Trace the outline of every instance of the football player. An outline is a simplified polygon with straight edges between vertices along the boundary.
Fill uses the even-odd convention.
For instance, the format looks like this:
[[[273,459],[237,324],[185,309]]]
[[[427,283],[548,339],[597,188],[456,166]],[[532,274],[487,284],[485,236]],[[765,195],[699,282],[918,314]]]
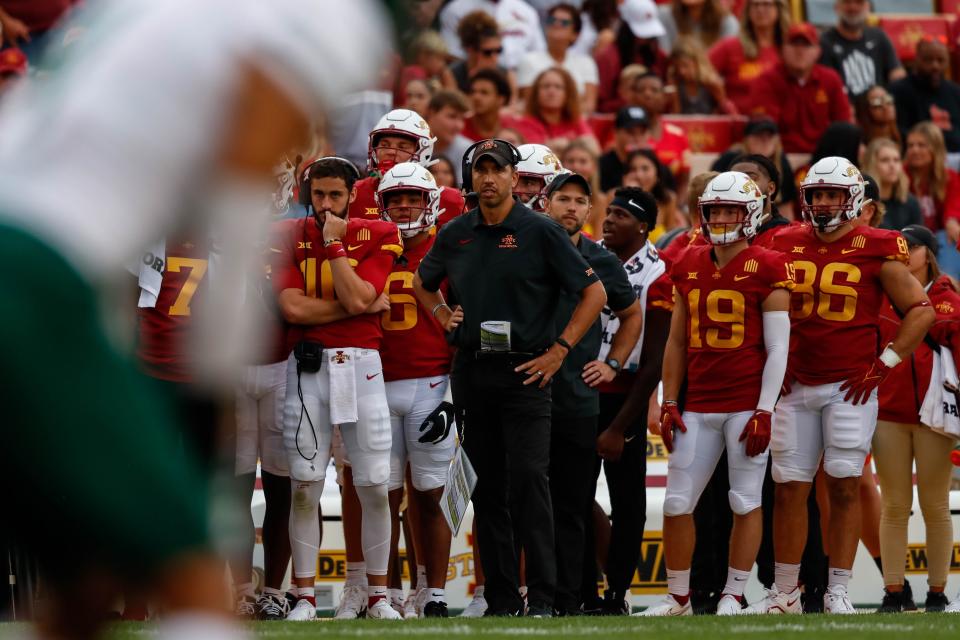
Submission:
[[[419,536],[420,560],[426,567],[427,587],[417,604],[422,617],[448,617],[444,593],[451,540],[451,532],[440,509],[439,501],[456,444],[452,406],[443,402],[447,390],[451,356],[444,330],[427,309],[417,303],[412,286],[417,267],[436,237],[434,227],[439,208],[440,190],[430,172],[418,164],[406,162],[393,166],[380,181],[376,197],[383,218],[396,224],[403,237],[403,257],[395,266],[387,281],[386,293],[390,295],[391,308],[382,314],[381,321],[384,337],[381,353],[393,434],[390,479],[391,509],[399,510],[406,467],[409,460],[413,490],[411,499],[417,503],[420,522],[414,529]],[[394,539],[399,538],[399,531],[394,531]]]
[[[731,170],[713,178],[698,200],[703,235],[710,245],[688,247],[671,269],[677,299],[663,364],[663,398],[659,431],[669,453],[667,486],[664,504],[664,537],[668,592],[663,602],[644,611],[645,616],[691,615],[690,568],[696,539],[692,513],[724,450],[727,454],[730,491],[728,497],[734,516],[727,579],[717,610],[717,615],[738,615],[744,607],[743,592],[759,547],[762,532],[761,491],[767,463],[771,418],[786,368],[790,328],[788,312],[793,281],[788,257],[748,243],[760,227],[764,214],[764,195],[749,176]],[[682,416],[678,403],[684,377],[687,381],[686,401]]]
[[[394,109],[383,116],[369,135],[367,169],[371,176],[357,182],[357,196],[350,206],[349,213],[352,218],[380,219],[381,214],[376,202],[376,195],[380,179],[395,165],[404,162],[413,162],[428,168],[432,163],[436,138],[431,136],[430,128],[422,116],[408,109]],[[464,211],[464,198],[457,189],[441,187],[439,213],[436,224],[438,228]]]
[[[822,457],[831,514],[827,535],[830,565],[823,609],[829,613],[854,613],[847,591],[860,534],[859,482],[878,414],[877,388],[891,370],[912,353],[935,319],[925,292],[906,266],[909,256],[906,240],[897,232],[853,225],[864,200],[864,180],[859,170],[846,159],[830,156],[813,164],[801,185],[801,212],[807,224],[786,226],[774,236],[772,246],[792,258],[796,277],[791,306],[792,340],[788,370],[773,426],[771,446],[772,473],[776,486],[774,519],[775,589],[763,603],[769,613],[798,613],[801,609],[798,577],[808,524],[805,502]],[[885,293],[904,318],[893,342],[879,346],[878,317]]]
[[[562,166],[558,158],[549,147],[541,144],[525,144],[517,147],[521,159],[517,166],[519,178],[513,193],[516,198],[535,211],[543,211],[543,203],[541,195],[549,181],[563,170]]]
[[[382,336],[378,314],[385,308],[381,294],[395,259],[402,253],[399,232],[393,223],[345,218],[360,172],[347,160],[328,156],[310,163],[301,183],[301,200],[308,199],[313,214],[289,227],[273,262],[273,282],[284,318],[290,325],[288,345],[294,347],[287,363],[287,390],[284,411],[284,437],[293,491],[290,530],[297,600],[287,620],[311,620],[316,614],[314,583],[320,536],[318,510],[332,443],[333,424],[339,425],[363,513],[361,537],[369,586],[367,616],[371,618],[400,619],[386,599],[390,528],[387,486],[389,477],[391,434],[379,352]]]

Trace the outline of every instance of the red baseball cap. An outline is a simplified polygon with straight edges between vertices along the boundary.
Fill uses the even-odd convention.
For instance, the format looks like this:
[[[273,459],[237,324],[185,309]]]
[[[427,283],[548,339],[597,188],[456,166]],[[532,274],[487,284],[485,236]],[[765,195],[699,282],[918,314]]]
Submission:
[[[816,29],[811,23],[797,23],[790,26],[786,34],[785,40],[789,42],[799,38],[813,45],[819,44],[819,35]]]
[[[27,70],[28,63],[26,55],[18,48],[9,48],[0,51],[0,73],[12,73],[18,75],[24,75]]]

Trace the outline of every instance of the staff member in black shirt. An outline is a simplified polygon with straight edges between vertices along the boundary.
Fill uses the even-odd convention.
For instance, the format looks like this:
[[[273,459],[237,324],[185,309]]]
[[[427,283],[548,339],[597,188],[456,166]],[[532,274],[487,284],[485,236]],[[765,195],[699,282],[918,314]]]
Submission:
[[[559,225],[513,200],[512,191],[517,185],[519,153],[509,142],[485,139],[468,149],[464,162],[480,205],[444,226],[419,268],[413,284],[416,296],[451,334],[457,350],[451,378],[454,403],[464,418],[464,445],[479,478],[473,497],[490,615],[516,615],[524,607],[519,592],[518,550],[525,549],[529,615],[552,616],[556,575],[552,510],[547,477],[550,445],[551,381],[566,356],[596,319],[607,299],[602,285]],[[581,296],[569,322],[558,337],[552,320],[563,290]],[[438,287],[446,277],[452,296],[461,304],[455,312],[446,305]]]
[[[603,335],[599,316],[581,340],[568,355],[553,381],[552,427],[549,477],[554,519],[557,566],[557,587],[554,607],[559,615],[576,615],[582,608],[581,578],[583,569],[586,519],[593,502],[593,480],[599,407],[598,384],[612,381],[617,375],[639,339],[643,316],[636,294],[619,259],[613,254],[580,233],[591,212],[591,187],[583,176],[569,171],[555,177],[544,192],[544,211],[566,230],[573,244],[601,280],[607,296],[607,305],[621,322],[605,361],[597,360]],[[576,295],[569,294],[559,301],[555,319],[558,329],[566,325],[577,302]]]

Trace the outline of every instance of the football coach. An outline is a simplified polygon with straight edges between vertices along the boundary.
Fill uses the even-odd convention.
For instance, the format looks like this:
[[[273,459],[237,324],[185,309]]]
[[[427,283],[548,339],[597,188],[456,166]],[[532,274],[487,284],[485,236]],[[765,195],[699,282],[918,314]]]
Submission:
[[[512,194],[518,180],[519,151],[507,141],[488,139],[471,146],[464,156],[465,187],[477,193],[478,206],[444,226],[419,268],[413,286],[419,300],[451,334],[456,353],[451,379],[454,404],[463,417],[465,449],[479,477],[473,497],[489,609],[486,615],[518,615],[524,610],[519,590],[519,550],[525,550],[529,616],[552,616],[556,574],[552,511],[548,480],[551,421],[551,380],[570,351],[597,318],[607,299],[602,285],[559,224],[514,200]],[[558,336],[553,321],[562,292],[576,293],[580,298],[568,324]],[[460,304],[451,310],[438,289],[446,278],[450,296]]]

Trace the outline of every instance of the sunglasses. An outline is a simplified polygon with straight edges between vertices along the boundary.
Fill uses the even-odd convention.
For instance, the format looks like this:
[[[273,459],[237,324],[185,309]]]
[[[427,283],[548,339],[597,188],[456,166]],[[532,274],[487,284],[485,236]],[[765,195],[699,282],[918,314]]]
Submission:
[[[480,53],[486,57],[492,57],[503,53],[503,46],[497,48],[481,49]]]
[[[893,105],[895,100],[890,96],[885,96],[872,99],[868,102],[869,106],[873,108],[888,106]]]
[[[552,16],[548,16],[545,23],[549,26],[558,25],[564,27],[569,27],[573,25],[573,20],[566,18],[559,18]]]

